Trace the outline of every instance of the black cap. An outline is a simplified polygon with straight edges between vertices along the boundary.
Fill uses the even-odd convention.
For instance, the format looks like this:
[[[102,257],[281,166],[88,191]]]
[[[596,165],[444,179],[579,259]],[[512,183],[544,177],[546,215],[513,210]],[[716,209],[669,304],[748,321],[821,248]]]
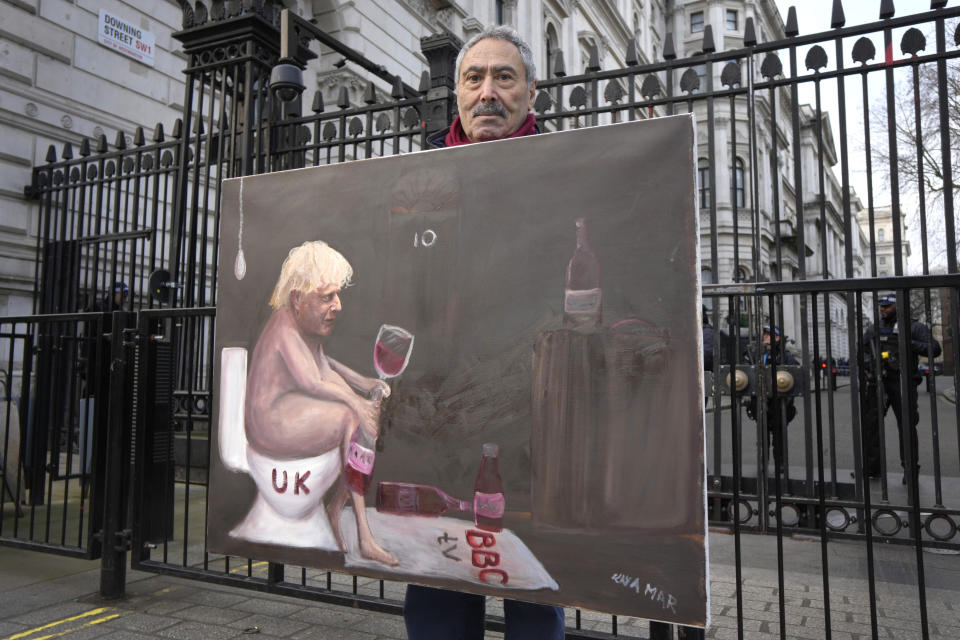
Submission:
[[[129,290],[125,282],[121,281],[115,281],[113,286],[113,290],[115,293],[120,292],[125,296],[129,294]]]
[[[889,306],[896,303],[896,296],[893,294],[885,294],[879,298],[878,305],[881,307]]]

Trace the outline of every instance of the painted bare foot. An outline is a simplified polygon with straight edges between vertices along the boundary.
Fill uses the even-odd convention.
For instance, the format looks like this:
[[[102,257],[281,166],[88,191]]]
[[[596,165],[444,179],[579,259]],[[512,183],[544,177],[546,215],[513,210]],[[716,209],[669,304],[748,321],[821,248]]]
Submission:
[[[397,566],[399,562],[396,556],[382,548],[378,543],[371,539],[360,542],[360,551],[362,557],[379,562],[388,566]]]
[[[347,549],[342,534],[340,524],[340,517],[348,497],[345,488],[341,485],[333,499],[326,507],[327,516],[338,547],[341,552],[346,553]]]

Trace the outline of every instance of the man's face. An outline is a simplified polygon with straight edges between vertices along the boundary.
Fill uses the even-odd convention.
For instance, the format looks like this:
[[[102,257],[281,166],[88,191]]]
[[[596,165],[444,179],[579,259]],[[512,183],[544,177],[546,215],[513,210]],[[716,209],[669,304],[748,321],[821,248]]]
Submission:
[[[896,303],[880,306],[880,312],[884,319],[888,320],[888,321],[896,319]]]
[[[476,43],[465,55],[461,63],[457,86],[457,96],[459,115],[465,133],[471,142],[476,142],[501,139],[509,136],[518,130],[526,117],[535,94],[534,83],[528,87],[525,68],[518,48],[509,41],[493,38],[487,38]]]
[[[337,316],[342,307],[339,296],[340,290],[339,285],[328,285],[307,293],[297,291],[291,292],[291,304],[297,324],[303,334],[322,337],[329,336],[332,332]]]
[[[766,349],[769,349],[771,344],[771,335],[768,331],[764,331],[762,337],[763,343]]]

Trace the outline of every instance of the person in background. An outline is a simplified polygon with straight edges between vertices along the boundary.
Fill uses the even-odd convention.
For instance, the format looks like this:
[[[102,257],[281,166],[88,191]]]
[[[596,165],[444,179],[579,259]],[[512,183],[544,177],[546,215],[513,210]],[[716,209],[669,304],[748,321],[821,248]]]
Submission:
[[[912,469],[915,476],[919,472],[917,426],[919,419],[917,387],[923,379],[918,369],[919,356],[936,357],[942,353],[941,345],[933,337],[928,326],[916,319],[911,319],[908,333],[905,335],[908,359],[905,369],[909,375],[907,406],[904,407],[901,390],[899,351],[901,336],[898,326],[896,296],[888,293],[879,299],[880,322],[878,327],[869,325],[864,332],[861,344],[862,363],[861,410],[864,456],[863,466],[864,476],[879,478],[883,453],[880,440],[880,421],[884,419],[889,408],[893,407],[899,434],[900,463],[904,470],[902,483],[906,484],[907,472]],[[909,419],[909,436],[911,440],[911,463],[908,468],[904,446],[904,423]],[[903,415],[905,409],[910,412],[908,416]]]
[[[458,114],[449,128],[431,136],[427,141],[433,149],[538,134],[534,115],[530,112],[535,94],[536,74],[532,50],[512,28],[497,26],[485,30],[469,40],[460,51],[456,65]],[[484,639],[485,596],[463,593],[409,584],[406,593],[404,615],[408,637],[412,640],[480,640]],[[504,612],[506,625],[505,640],[561,640],[564,636],[565,617],[563,608],[504,599]]]
[[[775,397],[770,397],[767,402],[767,426],[769,439],[773,452],[773,459],[778,466],[783,464],[783,442],[786,435],[786,428],[796,415],[797,411],[794,405],[794,397],[787,395],[779,394]],[[745,353],[747,361],[766,366],[775,365],[798,365],[799,361],[781,345],[781,332],[777,326],[764,326],[762,336],[763,351],[758,354]],[[755,395],[751,395],[746,402],[746,412],[750,419],[757,420],[760,414],[760,399]]]

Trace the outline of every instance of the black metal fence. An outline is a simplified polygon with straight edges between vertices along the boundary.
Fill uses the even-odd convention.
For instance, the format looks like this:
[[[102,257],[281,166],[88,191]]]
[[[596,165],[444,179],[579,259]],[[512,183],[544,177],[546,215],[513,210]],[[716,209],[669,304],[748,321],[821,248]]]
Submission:
[[[778,594],[774,611],[780,637],[788,635],[783,543],[795,535],[814,536],[821,548],[823,631],[831,636],[830,545],[846,541],[864,550],[871,634],[878,638],[875,544],[911,546],[920,616],[914,632],[929,636],[924,577],[925,550],[960,551],[960,411],[957,407],[958,276],[953,175],[960,118],[953,87],[960,82],[960,8],[895,18],[888,2],[878,23],[846,28],[836,9],[830,31],[801,37],[791,10],[784,39],[760,43],[748,19],[741,49],[717,52],[708,24],[698,55],[677,60],[668,35],[662,62],[640,65],[635,49],[626,52],[624,68],[601,70],[596,50],[583,74],[566,76],[559,51],[549,77],[539,83],[534,107],[542,130],[550,131],[686,112],[695,114],[700,140],[699,194],[707,316],[712,326],[707,468],[709,521],[714,530],[733,533],[737,585],[742,584],[745,533],[775,533]],[[280,3],[226,3],[210,15],[188,4],[179,38],[188,57],[185,109],[168,136],[159,124],[149,142],[141,129],[128,140],[52,150],[26,190],[39,209],[35,315],[0,318],[4,486],[0,498],[0,543],[104,559],[103,593],[122,593],[126,549],[136,568],[399,613],[397,585],[210,554],[205,548],[206,488],[216,295],[220,181],[229,177],[417,151],[454,113],[453,62],[460,43],[446,35],[422,42],[430,67],[416,90],[302,20],[292,18],[283,29]],[[305,114],[292,67],[308,65],[310,39],[318,39],[373,75],[361,105],[352,104],[345,89],[332,106],[318,91]],[[895,294],[900,327],[919,319],[943,345],[944,356],[918,371],[917,344],[862,340],[868,324],[879,325],[878,298]],[[607,637],[637,630],[608,616],[599,630],[586,630],[577,611],[570,637]],[[916,438],[872,416],[898,395],[907,400],[889,414],[918,423]],[[745,634],[743,593],[736,589],[737,636]],[[783,338],[766,352],[762,340],[764,325]],[[651,624],[652,637],[669,637],[669,627]],[[879,446],[879,470],[864,465],[872,457]],[[920,261],[907,259],[919,245]]]

